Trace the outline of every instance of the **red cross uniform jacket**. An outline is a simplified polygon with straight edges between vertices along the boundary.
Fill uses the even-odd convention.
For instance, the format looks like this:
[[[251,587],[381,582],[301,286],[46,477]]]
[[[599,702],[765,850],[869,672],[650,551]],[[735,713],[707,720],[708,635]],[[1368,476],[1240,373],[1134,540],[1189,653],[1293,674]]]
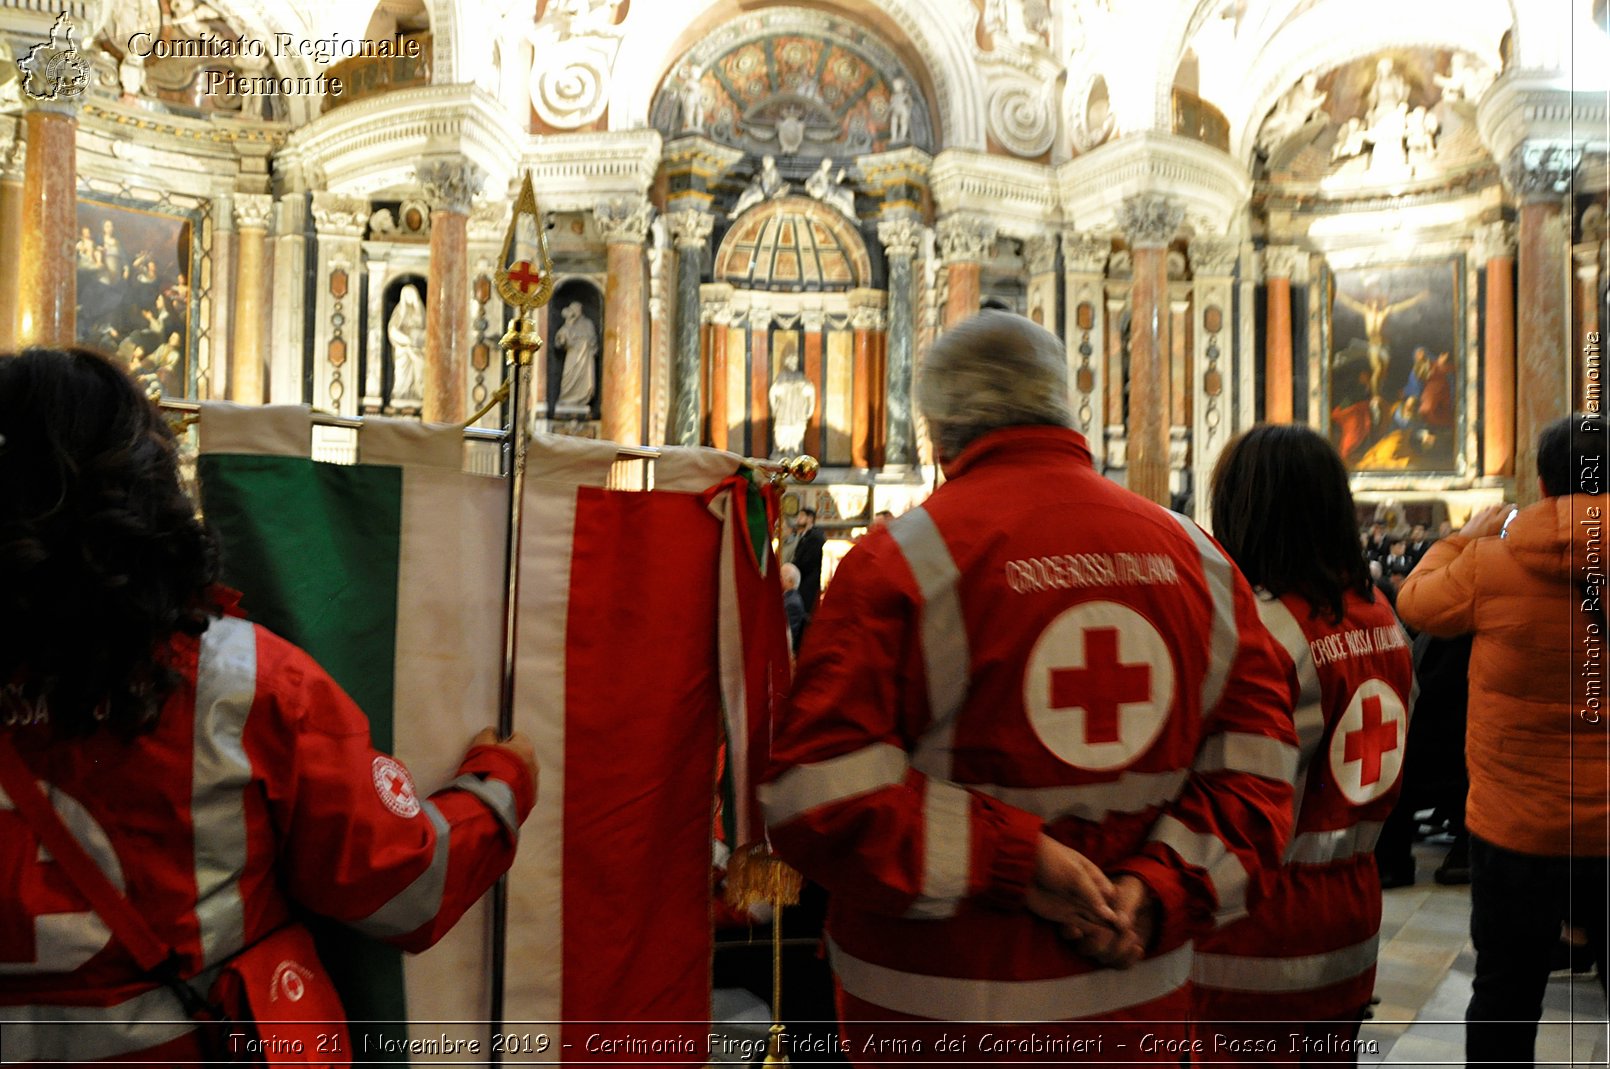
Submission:
[[[1279,859],[1289,827],[1295,748],[1285,673],[1244,580],[1215,543],[1189,520],[1144,500],[1095,473],[1084,438],[1070,430],[1031,426],[982,436],[946,469],[950,479],[921,507],[868,534],[842,563],[804,645],[789,706],[775,732],[773,766],[761,794],[775,846],[784,857],[830,890],[829,947],[848,1019],[926,1018],[953,1021],[1184,1020],[1193,938],[1244,914],[1247,880]],[[1023,905],[1041,829],[1113,873],[1135,873],[1160,901],[1160,928],[1148,958],[1125,972],[1097,968]],[[1097,1054],[1097,1048],[1045,1047],[1036,1033],[1019,1035],[1023,1047],[971,1051],[975,1056]],[[1099,1055],[1122,1059],[1140,1052],[1109,1045]]]
[[[513,861],[518,829],[534,802],[532,778],[516,758],[497,748],[477,747],[468,754],[451,786],[425,799],[415,794],[406,768],[371,747],[367,721],[354,703],[306,653],[245,620],[223,616],[200,637],[176,637],[172,650],[183,681],[165,703],[157,728],[126,743],[108,734],[54,743],[46,730],[12,729],[17,750],[47,790],[66,826],[162,940],[182,957],[181,972],[205,992],[210,968],[287,923],[292,901],[409,950],[421,950],[438,940]],[[176,1062],[198,1058],[192,1027],[172,993],[150,980],[39,846],[32,832],[0,793],[0,1023],[7,1060],[83,1061],[137,1057]]]
[[[1201,940],[1193,972],[1200,1020],[1314,1020],[1356,1017],[1372,996],[1381,913],[1381,890],[1372,852],[1383,823],[1397,799],[1412,695],[1412,659],[1405,635],[1391,608],[1379,596],[1370,601],[1348,591],[1340,623],[1316,616],[1301,597],[1260,598],[1260,614],[1279,643],[1295,701],[1300,751],[1296,826],[1280,867],[1263,873],[1249,916]]]

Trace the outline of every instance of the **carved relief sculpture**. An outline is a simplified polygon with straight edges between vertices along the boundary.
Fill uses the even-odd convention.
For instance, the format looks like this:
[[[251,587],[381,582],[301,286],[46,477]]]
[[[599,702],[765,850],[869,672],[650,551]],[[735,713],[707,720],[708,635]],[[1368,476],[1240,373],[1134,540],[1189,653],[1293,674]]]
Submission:
[[[528,36],[535,62],[529,78],[529,94],[534,109],[543,122],[557,129],[575,129],[599,119],[607,106],[611,74],[623,32],[615,25],[622,0],[554,0]]]
[[[1307,127],[1310,121],[1316,118],[1323,118],[1322,107],[1329,94],[1317,88],[1318,75],[1310,71],[1279,101],[1262,128],[1256,143],[1257,150],[1267,156]]]
[[[761,169],[741,195],[729,215],[730,219],[736,219],[751,207],[765,200],[782,197],[788,194],[790,186],[782,177],[777,167],[775,157],[768,155],[763,158]]]
[[[853,190],[844,186],[847,176],[843,167],[833,174],[833,162],[831,158],[824,158],[819,167],[805,182],[805,189],[808,195],[845,215],[853,221],[856,217]]]
[[[684,69],[679,95],[681,110],[681,130],[685,133],[697,133],[703,131],[705,120],[705,92],[701,83],[702,71],[699,67],[690,65]]]
[[[889,101],[889,141],[891,145],[901,145],[909,142],[912,98],[904,78],[895,78],[891,85],[891,93]]]

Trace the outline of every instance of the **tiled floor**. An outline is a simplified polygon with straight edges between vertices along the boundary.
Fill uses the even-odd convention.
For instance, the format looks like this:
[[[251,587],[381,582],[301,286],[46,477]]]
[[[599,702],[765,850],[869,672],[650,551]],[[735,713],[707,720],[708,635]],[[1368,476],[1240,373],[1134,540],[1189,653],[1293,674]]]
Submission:
[[[1470,995],[1475,960],[1468,933],[1469,888],[1440,886],[1430,879],[1446,848],[1419,843],[1415,848],[1419,878],[1414,886],[1385,891],[1376,994],[1381,1000],[1373,1020],[1366,1023],[1359,1038],[1378,1042],[1379,1054],[1360,1054],[1360,1064],[1431,1066],[1464,1064],[1464,1011]],[[1606,1066],[1610,1035],[1605,997],[1595,978],[1550,980],[1536,1046],[1537,1066]]]

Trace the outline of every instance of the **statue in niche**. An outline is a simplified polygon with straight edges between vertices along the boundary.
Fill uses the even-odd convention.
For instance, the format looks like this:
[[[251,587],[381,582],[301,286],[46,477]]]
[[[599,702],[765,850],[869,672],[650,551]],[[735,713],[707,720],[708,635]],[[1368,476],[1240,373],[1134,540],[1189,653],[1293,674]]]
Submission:
[[[1266,121],[1257,141],[1257,150],[1267,157],[1282,144],[1303,130],[1311,120],[1322,113],[1322,107],[1329,94],[1317,88],[1318,75],[1310,71],[1280,100]]]
[[[895,78],[892,83],[889,101],[889,141],[892,146],[909,142],[912,98],[906,82],[904,78]]]
[[[564,354],[559,393],[555,406],[557,412],[589,408],[595,389],[595,355],[598,349],[598,332],[592,321],[583,314],[583,305],[579,302],[571,302],[562,310],[563,324],[555,335],[555,344]]]
[[[775,157],[768,155],[763,157],[761,169],[741,195],[729,215],[729,219],[736,219],[751,207],[765,200],[785,196],[789,191],[789,185],[782,177],[777,167]]]
[[[424,303],[416,286],[408,285],[401,290],[398,303],[387,323],[387,337],[392,349],[392,367],[393,373],[390,400],[392,404],[422,401],[426,336],[426,319]]]
[[[678,93],[681,107],[681,132],[703,132],[706,102],[704,89],[701,83],[702,70],[699,66],[689,65],[684,70]]]
[[[824,158],[819,167],[805,182],[805,189],[808,195],[834,209],[854,221],[856,217],[853,190],[843,185],[847,177],[844,169],[840,168],[834,175],[832,158]]]
[[[770,388],[768,398],[773,419],[774,457],[797,455],[802,451],[804,438],[810,420],[816,409],[816,389],[800,370],[797,348],[790,344],[783,355],[783,370],[778,374]],[[789,340],[793,341],[793,335],[785,335]]]

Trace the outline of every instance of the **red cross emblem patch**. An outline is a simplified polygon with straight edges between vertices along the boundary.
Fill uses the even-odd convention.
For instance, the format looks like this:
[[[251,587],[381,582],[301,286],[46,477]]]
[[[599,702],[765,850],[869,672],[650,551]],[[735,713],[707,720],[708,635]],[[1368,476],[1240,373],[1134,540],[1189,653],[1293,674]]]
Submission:
[[[1372,678],[1361,685],[1351,698],[1345,712],[1337,724],[1329,748],[1329,763],[1333,779],[1345,797],[1354,805],[1363,805],[1385,794],[1397,782],[1402,764],[1407,730],[1407,717],[1403,701],[1386,681]]]
[[[1085,770],[1113,770],[1129,765],[1153,743],[1166,723],[1174,695],[1175,675],[1171,656],[1161,634],[1144,616],[1129,607],[1113,602],[1098,601],[1078,605],[1062,613],[1042,632],[1029,659],[1024,681],[1024,707],[1040,741],[1062,761]]]
[[[381,801],[388,809],[400,817],[411,818],[421,812],[421,806],[414,789],[410,776],[405,767],[391,757],[380,755],[373,760],[372,770],[374,786]]]

